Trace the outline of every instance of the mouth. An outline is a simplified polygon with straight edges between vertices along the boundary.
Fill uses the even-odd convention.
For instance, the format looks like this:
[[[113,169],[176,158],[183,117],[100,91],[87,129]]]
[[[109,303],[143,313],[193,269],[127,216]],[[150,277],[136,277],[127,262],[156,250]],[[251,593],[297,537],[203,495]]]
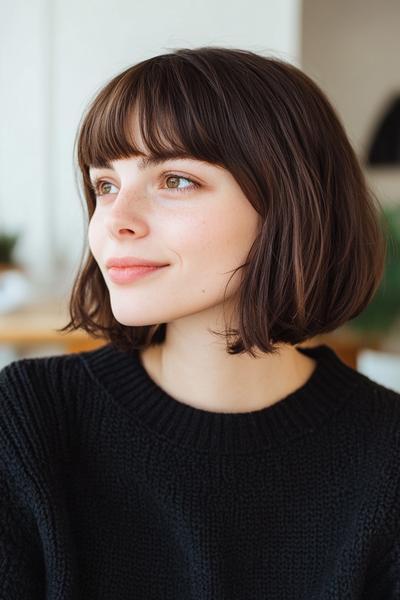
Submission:
[[[140,278],[165,269],[169,265],[157,266],[153,266],[133,265],[135,266],[115,267],[110,267],[108,270],[109,275],[111,280],[116,283],[130,283]]]
[[[148,260],[141,257],[129,256],[123,257],[109,257],[105,262],[106,268],[110,268],[137,267],[162,267],[167,265],[160,262]]]

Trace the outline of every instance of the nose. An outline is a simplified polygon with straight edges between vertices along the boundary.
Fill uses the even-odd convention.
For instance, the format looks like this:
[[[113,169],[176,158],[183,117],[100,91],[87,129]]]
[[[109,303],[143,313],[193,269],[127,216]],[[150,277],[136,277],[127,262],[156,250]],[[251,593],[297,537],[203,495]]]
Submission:
[[[139,205],[145,203],[145,198],[142,198],[142,202],[139,202],[139,196],[138,192],[129,191],[123,191],[121,188],[112,205],[106,219],[106,225],[111,236],[116,237],[131,235],[145,235],[148,229],[148,225],[143,210]]]

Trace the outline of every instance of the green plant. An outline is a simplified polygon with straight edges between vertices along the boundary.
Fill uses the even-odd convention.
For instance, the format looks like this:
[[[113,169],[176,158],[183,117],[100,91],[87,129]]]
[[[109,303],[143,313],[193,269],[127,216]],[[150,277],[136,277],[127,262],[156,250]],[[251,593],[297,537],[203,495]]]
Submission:
[[[14,264],[12,255],[20,234],[8,234],[0,232],[0,263],[10,264],[10,265]]]
[[[386,333],[400,317],[400,204],[397,206],[383,208],[383,216],[388,243],[384,274],[380,285],[371,301],[361,314],[347,323],[349,327],[362,333],[369,333],[373,332]]]

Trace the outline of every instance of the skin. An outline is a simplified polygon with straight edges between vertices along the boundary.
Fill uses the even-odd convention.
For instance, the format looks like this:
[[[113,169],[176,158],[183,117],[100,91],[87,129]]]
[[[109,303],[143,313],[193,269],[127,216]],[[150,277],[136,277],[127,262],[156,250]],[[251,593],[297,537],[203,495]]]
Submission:
[[[139,169],[140,155],[112,162],[113,169],[90,169],[90,175],[103,180],[95,211],[89,224],[88,237],[90,249],[102,273],[109,292],[112,312],[119,323],[134,326],[167,323],[166,339],[162,346],[150,348],[140,352],[142,364],[152,379],[174,398],[190,406],[213,412],[250,412],[274,404],[306,383],[317,365],[314,360],[301,354],[293,345],[281,344],[279,355],[270,355],[259,352],[256,359],[247,355],[230,355],[226,353],[224,341],[210,333],[208,329],[224,330],[223,295],[232,269],[244,263],[259,228],[259,216],[229,171],[212,164],[190,159],[175,159],[144,169]],[[127,284],[117,284],[111,281],[104,261],[111,256],[126,256],[131,255],[170,264],[166,268]],[[231,280],[226,297],[225,317],[232,316],[242,269]],[[138,129],[133,120],[131,133],[141,142]],[[191,183],[187,177],[201,186],[191,190]],[[189,188],[182,192],[176,189]]]

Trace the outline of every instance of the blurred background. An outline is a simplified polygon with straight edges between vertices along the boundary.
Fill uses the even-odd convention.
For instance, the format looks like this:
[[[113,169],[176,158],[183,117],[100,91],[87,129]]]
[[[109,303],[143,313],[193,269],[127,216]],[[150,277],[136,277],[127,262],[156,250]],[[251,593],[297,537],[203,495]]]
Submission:
[[[114,75],[138,61],[180,47],[219,45],[245,48],[292,62],[314,79],[331,100],[360,159],[368,182],[384,209],[391,235],[384,279],[374,299],[361,316],[332,333],[309,340],[305,345],[328,344],[351,366],[400,393],[400,72],[397,64],[400,51],[400,3],[396,0],[249,0],[245,6],[235,0],[192,0],[189,5],[181,0],[153,3],[131,0],[68,0],[15,0],[4,8],[0,25],[0,368],[16,359],[74,352],[94,348],[105,343],[79,331],[63,335],[55,330],[68,322],[68,296],[86,246],[86,218],[78,189],[73,158],[73,144],[82,113],[97,91]]]

